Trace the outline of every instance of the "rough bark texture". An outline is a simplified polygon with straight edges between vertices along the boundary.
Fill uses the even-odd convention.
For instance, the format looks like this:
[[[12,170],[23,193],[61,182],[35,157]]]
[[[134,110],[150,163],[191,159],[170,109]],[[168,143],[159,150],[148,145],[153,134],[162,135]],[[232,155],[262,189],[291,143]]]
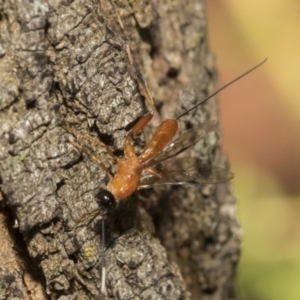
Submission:
[[[125,47],[126,39],[154,98],[158,110],[152,123],[146,130],[146,139],[139,133],[134,139],[138,152],[151,132],[163,118],[176,116],[214,91],[216,76],[213,57],[208,48],[204,2],[199,0],[104,1],[78,0],[34,1],[0,0],[0,39],[0,173],[3,214],[1,225],[0,298],[13,297],[21,299],[100,299],[102,251],[101,244],[101,214],[91,222],[84,222],[74,230],[74,224],[96,208],[95,194],[105,185],[105,174],[97,164],[67,142],[72,136],[60,127],[63,122],[80,131],[99,138],[111,147],[115,153],[122,154],[124,138],[138,117],[144,114],[147,109],[137,83],[134,69],[129,63]],[[157,189],[147,198],[136,195],[122,202],[117,210],[106,216],[106,231],[107,299],[191,299],[220,300],[235,299],[234,282],[234,269],[239,257],[239,229],[235,214],[235,201],[227,184],[209,186],[166,188]],[[219,132],[212,132],[186,155],[193,155],[219,166],[226,167],[226,159],[220,151]],[[180,120],[180,135],[188,128],[210,119],[218,119],[217,101],[213,99]],[[113,163],[104,150],[89,144],[108,166]],[[87,144],[85,140],[79,139],[81,144]],[[119,19],[125,28],[122,32]]]

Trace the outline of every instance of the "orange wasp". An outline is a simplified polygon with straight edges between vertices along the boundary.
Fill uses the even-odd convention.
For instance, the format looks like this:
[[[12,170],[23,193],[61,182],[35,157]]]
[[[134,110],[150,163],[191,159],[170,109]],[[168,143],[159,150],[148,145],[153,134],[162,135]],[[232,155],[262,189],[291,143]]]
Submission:
[[[175,119],[168,119],[162,122],[156,130],[151,139],[140,154],[141,155],[137,155],[132,145],[132,138],[148,124],[153,117],[155,109],[153,99],[147,86],[137,66],[134,62],[129,51],[128,52],[129,59],[136,71],[138,80],[140,85],[143,90],[150,107],[150,111],[142,116],[127,135],[124,142],[124,159],[114,155],[113,151],[106,145],[100,141],[90,136],[77,131],[65,125],[61,126],[67,131],[75,135],[80,136],[105,148],[107,152],[116,162],[118,167],[114,175],[112,174],[102,161],[97,158],[95,154],[85,147],[81,146],[75,142],[69,141],[72,145],[88,154],[93,160],[99,164],[109,179],[106,189],[99,192],[96,197],[101,208],[108,210],[114,208],[117,202],[124,200],[131,195],[137,190],[152,187],[156,185],[174,185],[220,183],[228,181],[233,178],[233,174],[226,170],[216,166],[204,167],[199,159],[191,157],[181,158],[172,158],[190,147],[205,136],[216,124],[216,120],[210,120],[205,122],[194,128],[190,129],[183,135],[173,141],[178,128],[178,119],[192,111],[225,88],[254,70],[264,63],[266,60],[257,65],[225,85],[190,109],[186,111]]]
[[[189,129],[185,134],[172,141],[178,129],[178,119],[187,114],[227,87],[248,74],[263,64],[266,60],[262,62],[225,85],[190,109],[183,113],[175,119],[168,119],[162,122],[156,130],[151,139],[140,154],[141,155],[137,155],[132,145],[132,140],[133,136],[144,128],[151,120],[154,114],[154,101],[144,80],[136,64],[133,61],[129,49],[127,49],[130,62],[136,70],[139,83],[143,90],[147,100],[150,105],[150,111],[139,119],[127,135],[124,142],[124,158],[117,157],[109,147],[97,139],[77,131],[65,125],[61,126],[67,131],[76,136],[80,136],[105,148],[107,152],[116,162],[118,167],[114,175],[112,174],[103,162],[98,159],[95,154],[85,147],[81,146],[75,142],[69,141],[72,145],[88,154],[93,160],[99,164],[109,179],[106,190],[102,190],[96,195],[97,201],[101,209],[105,212],[115,208],[117,202],[125,199],[131,195],[137,190],[146,188],[150,188],[156,185],[174,185],[220,183],[228,181],[233,178],[233,174],[226,170],[216,166],[204,166],[199,159],[193,157],[173,158],[177,155],[189,148],[206,135],[216,124],[216,120],[210,120],[205,122],[194,128]],[[106,274],[105,257],[103,254],[102,258],[101,295],[106,295]],[[105,249],[104,218],[102,218],[102,249]],[[100,213],[98,209],[79,221],[80,223],[88,218],[95,217]]]

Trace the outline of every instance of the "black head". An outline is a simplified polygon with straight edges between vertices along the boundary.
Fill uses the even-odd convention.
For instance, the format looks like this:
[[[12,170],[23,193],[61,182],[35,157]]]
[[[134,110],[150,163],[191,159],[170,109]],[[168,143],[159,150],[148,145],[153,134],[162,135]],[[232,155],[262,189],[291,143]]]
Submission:
[[[96,196],[99,207],[107,211],[109,211],[113,210],[116,206],[116,200],[114,196],[109,191],[105,190],[101,190]]]

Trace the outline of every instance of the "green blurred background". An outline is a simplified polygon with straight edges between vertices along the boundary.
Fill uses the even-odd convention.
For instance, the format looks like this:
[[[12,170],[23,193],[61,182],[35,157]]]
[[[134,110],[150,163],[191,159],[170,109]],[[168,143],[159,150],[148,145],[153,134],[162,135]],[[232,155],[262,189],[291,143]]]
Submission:
[[[241,300],[300,300],[300,125],[300,1],[290,0],[281,1],[263,0],[242,1],[238,0],[207,0],[209,35],[212,50],[215,54],[220,76],[220,86],[268,57],[268,61],[261,67],[220,94],[221,118],[223,129],[223,150],[228,154],[235,177],[233,182],[234,192],[238,200],[238,217],[243,229],[242,257],[237,274],[238,287]]]

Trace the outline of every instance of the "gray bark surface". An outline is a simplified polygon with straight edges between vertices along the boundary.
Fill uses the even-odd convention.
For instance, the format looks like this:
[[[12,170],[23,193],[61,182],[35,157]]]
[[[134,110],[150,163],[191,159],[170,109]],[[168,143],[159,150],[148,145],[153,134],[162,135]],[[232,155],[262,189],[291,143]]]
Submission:
[[[177,1],[98,1],[81,0],[41,1],[0,0],[0,180],[2,211],[1,225],[0,294],[2,300],[12,296],[22,299],[100,299],[102,254],[101,239],[101,219],[105,218],[105,253],[107,273],[105,299],[190,299],[221,300],[235,299],[234,274],[240,251],[240,230],[235,213],[235,200],[231,193],[229,184],[202,186],[163,187],[154,190],[148,196],[137,194],[122,202],[116,210],[105,216],[100,212],[98,217],[74,227],[83,218],[98,207],[94,196],[105,186],[107,178],[99,166],[85,154],[73,147],[68,141],[75,138],[60,127],[65,122],[74,129],[100,139],[112,148],[115,153],[122,154],[125,136],[138,118],[147,111],[147,105],[137,83],[135,71],[128,61],[125,45],[129,43],[135,61],[140,68],[158,109],[151,123],[142,134],[136,134],[134,143],[138,153],[156,127],[164,119],[174,117],[197,103],[215,90],[216,74],[213,55],[209,52],[204,2],[199,0]],[[184,155],[200,157],[204,161],[224,168],[228,162],[220,150],[220,134],[216,129]],[[213,99],[180,119],[179,135],[207,120],[218,118],[217,99]],[[92,149],[103,162],[114,170],[114,163],[104,150],[78,137],[77,142]],[[125,27],[122,31],[119,19]]]

